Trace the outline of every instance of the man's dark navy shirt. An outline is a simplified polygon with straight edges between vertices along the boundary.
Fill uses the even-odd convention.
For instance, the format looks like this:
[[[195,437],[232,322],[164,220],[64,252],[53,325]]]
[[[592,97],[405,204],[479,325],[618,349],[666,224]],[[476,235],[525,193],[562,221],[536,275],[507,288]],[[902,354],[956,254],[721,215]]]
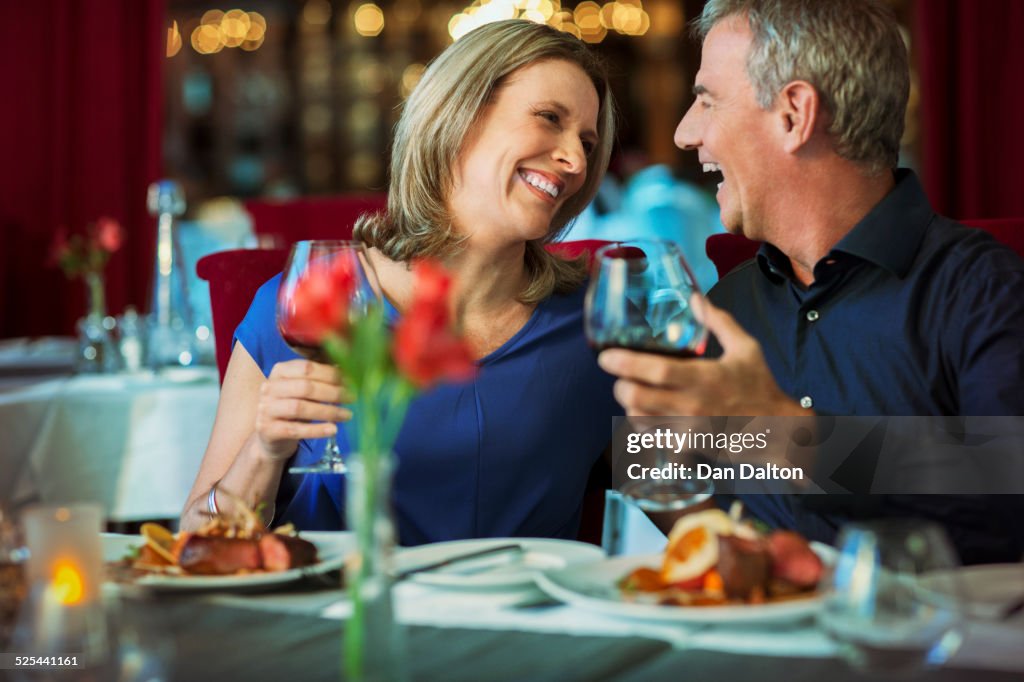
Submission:
[[[1024,415],[1024,260],[982,230],[970,228],[934,213],[913,171],[897,170],[895,188],[813,267],[814,282],[807,288],[794,279],[789,259],[773,245],[764,244],[755,258],[724,277],[708,294],[713,303],[728,310],[761,345],[767,362],[783,392],[820,414],[882,416],[945,415]],[[949,497],[874,499],[872,515],[928,515],[969,527],[950,530],[971,545],[975,525],[1001,525],[989,512],[1010,500],[961,499],[950,507]],[[794,527],[824,541],[849,514],[825,511],[843,506],[842,500],[812,500],[810,496],[782,499],[765,497],[745,499],[752,513],[775,525]]]

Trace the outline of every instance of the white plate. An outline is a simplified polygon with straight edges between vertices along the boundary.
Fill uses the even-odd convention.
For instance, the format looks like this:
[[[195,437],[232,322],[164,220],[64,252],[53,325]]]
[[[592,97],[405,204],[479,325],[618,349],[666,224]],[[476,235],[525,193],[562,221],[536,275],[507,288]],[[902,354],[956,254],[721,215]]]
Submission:
[[[585,609],[609,615],[650,621],[705,624],[789,622],[811,616],[821,605],[823,598],[819,595],[811,597],[758,605],[693,606],[660,605],[627,601],[618,586],[619,581],[636,568],[660,566],[663,554],[654,554],[617,557],[580,567],[548,572],[538,577],[537,584],[549,595],[561,601]],[[815,543],[811,545],[819,555],[826,553]]]
[[[431,544],[403,550],[396,555],[396,572],[401,572],[496,546],[514,544],[522,546],[524,551],[498,554],[491,558],[458,562],[453,565],[412,575],[409,580],[424,584],[446,587],[477,589],[508,588],[531,584],[542,571],[560,570],[600,560],[604,557],[603,551],[594,545],[566,540],[523,538],[491,538],[454,541]]]
[[[958,574],[967,604],[968,614],[981,618],[997,618],[1012,603],[1024,596],[1024,563],[1016,564],[996,564],[971,566],[959,569]]]
[[[285,571],[223,576],[184,576],[153,574],[144,576],[134,581],[135,585],[159,591],[249,590],[287,583],[299,579],[304,575],[320,573],[339,568],[344,564],[345,557],[354,548],[355,540],[350,532],[324,532],[308,531],[299,533],[301,537],[317,546],[319,562],[310,566]],[[105,562],[121,560],[132,548],[140,546],[144,542],[141,536],[104,533],[102,539]]]

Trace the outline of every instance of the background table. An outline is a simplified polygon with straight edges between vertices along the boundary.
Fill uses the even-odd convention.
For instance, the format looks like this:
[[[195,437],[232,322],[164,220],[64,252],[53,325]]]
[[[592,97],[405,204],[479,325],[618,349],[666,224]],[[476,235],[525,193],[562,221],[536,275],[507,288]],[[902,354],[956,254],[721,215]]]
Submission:
[[[86,375],[70,377],[5,380],[0,388],[0,501],[17,506],[37,500],[45,503],[100,502],[110,522],[129,522],[151,519],[176,518],[184,505],[212,430],[219,390],[214,368],[188,368],[165,374]]]

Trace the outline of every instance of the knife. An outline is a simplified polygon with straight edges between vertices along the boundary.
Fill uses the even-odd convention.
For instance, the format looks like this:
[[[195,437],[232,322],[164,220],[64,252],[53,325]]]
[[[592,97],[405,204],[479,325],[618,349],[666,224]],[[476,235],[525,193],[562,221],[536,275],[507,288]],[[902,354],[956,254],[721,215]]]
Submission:
[[[509,552],[521,552],[525,550],[521,544],[505,544],[454,556],[447,559],[435,562],[403,571],[395,575],[394,580],[397,582],[419,573],[434,570],[472,559]]]

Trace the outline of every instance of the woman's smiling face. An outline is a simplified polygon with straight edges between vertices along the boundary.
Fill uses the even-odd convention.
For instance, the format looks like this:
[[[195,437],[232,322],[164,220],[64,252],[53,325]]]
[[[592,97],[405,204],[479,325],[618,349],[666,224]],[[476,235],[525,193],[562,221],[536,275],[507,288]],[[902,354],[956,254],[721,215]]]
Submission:
[[[458,233],[469,236],[472,243],[538,240],[547,235],[556,212],[568,198],[580,190],[586,178],[589,152],[597,146],[598,93],[586,73],[574,63],[557,58],[533,63],[510,74],[497,88],[471,129],[458,158],[449,206]]]

